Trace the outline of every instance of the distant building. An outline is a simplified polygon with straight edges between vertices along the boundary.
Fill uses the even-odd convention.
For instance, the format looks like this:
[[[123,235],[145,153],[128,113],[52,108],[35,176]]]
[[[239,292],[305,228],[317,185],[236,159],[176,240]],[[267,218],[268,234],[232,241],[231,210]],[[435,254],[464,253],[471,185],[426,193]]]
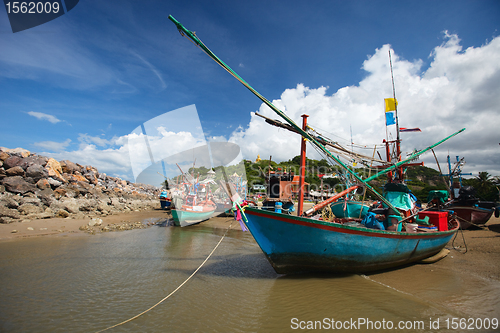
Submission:
[[[252,190],[256,192],[266,191],[266,187],[264,185],[256,184],[257,185],[253,185]]]

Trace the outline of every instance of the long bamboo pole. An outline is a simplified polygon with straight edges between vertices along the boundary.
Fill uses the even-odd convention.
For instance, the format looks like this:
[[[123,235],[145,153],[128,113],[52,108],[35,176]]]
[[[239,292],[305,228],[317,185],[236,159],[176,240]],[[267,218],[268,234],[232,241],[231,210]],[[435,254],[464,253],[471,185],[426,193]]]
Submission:
[[[169,19],[176,25],[181,34],[186,35],[209,56],[234,77],[275,112],[293,127],[296,131],[323,151],[327,155],[338,163],[343,168],[368,189],[390,208],[395,212],[402,216],[402,214],[385,198],[374,189],[368,182],[389,171],[387,169],[377,174],[375,178],[373,175],[370,179],[364,180],[356,173],[335,156],[312,136],[308,133],[300,128],[296,123],[252,87],[226,64],[221,60],[209,49],[205,45],[193,32],[187,29],[171,15],[169,15]],[[389,168],[391,170],[399,166],[404,162],[415,158],[431,148],[428,148],[418,153],[413,155],[408,159],[398,163]],[[458,132],[434,145],[432,148],[464,130],[464,128]]]

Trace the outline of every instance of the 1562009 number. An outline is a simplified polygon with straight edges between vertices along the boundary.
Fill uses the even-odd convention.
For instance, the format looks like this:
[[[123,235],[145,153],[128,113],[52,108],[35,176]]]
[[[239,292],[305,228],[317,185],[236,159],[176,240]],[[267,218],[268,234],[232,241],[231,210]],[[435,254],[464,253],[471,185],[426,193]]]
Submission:
[[[29,13],[27,14],[58,13],[60,10],[60,6],[58,2],[15,2],[7,2],[5,3],[7,10],[8,14],[12,13],[14,14],[23,13],[21,14]]]
[[[466,318],[448,318],[444,321],[446,322],[447,329],[458,330],[456,329],[467,330],[485,329],[487,330],[492,329],[496,330],[499,326],[499,322],[497,318]]]

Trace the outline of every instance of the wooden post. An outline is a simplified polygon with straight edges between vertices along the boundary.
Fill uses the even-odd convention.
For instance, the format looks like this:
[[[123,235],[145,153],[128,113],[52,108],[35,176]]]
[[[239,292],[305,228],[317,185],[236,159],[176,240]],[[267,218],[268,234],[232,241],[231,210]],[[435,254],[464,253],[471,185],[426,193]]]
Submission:
[[[299,174],[299,192],[297,216],[301,216],[303,212],[304,189],[305,170],[306,160],[306,139],[303,137],[301,137],[301,160]],[[302,130],[306,131],[308,115],[304,114],[301,116],[303,119]]]

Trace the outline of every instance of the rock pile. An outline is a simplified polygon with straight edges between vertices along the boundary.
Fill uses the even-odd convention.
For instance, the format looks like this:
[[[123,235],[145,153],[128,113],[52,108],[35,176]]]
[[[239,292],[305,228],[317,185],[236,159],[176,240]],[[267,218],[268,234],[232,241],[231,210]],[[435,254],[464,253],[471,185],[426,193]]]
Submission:
[[[137,184],[101,173],[94,167],[81,165],[67,160],[59,161],[32,153],[22,148],[10,149],[0,147],[0,223],[10,223],[17,220],[49,218],[54,217],[68,217],[81,218],[89,216],[104,216],[119,212],[134,211],[155,208],[159,207],[159,188],[149,185]]]

